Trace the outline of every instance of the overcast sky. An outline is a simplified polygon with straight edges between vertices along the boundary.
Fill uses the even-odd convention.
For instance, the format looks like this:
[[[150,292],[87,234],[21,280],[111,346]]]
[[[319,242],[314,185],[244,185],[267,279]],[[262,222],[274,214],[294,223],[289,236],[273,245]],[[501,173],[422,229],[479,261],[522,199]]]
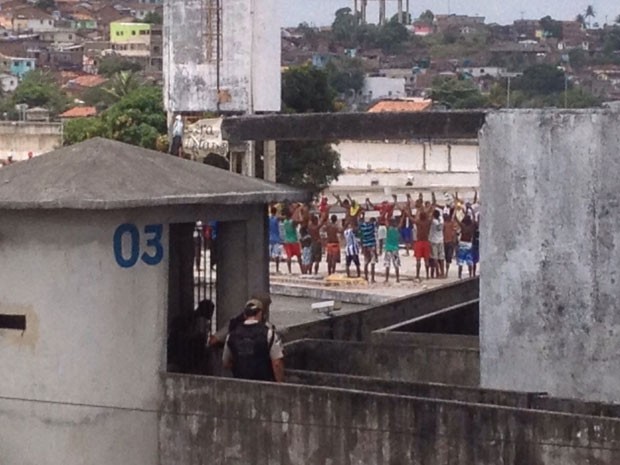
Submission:
[[[432,0],[410,0],[411,16],[416,17],[427,8],[438,14],[452,13],[485,16],[487,23],[497,22],[501,24],[507,24],[522,17],[528,19],[537,19],[550,14],[555,19],[574,19],[577,14],[584,12],[588,4],[594,5],[596,16],[593,21],[602,24],[606,22],[612,23],[620,13],[620,3],[616,0],[586,0],[584,2],[573,0]],[[338,8],[346,6],[353,8],[353,0],[279,0],[283,26],[295,26],[304,21],[317,26],[329,25],[333,21],[334,13]],[[368,0],[368,22],[376,22],[378,15],[377,0]],[[388,17],[396,13],[397,4],[396,0],[387,0],[387,11]],[[403,0],[404,6],[407,0]]]

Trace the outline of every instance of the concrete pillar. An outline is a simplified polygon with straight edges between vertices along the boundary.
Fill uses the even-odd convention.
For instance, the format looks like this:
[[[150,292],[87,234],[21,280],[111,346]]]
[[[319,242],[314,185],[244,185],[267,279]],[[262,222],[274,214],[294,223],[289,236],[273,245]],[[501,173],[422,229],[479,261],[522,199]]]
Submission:
[[[230,319],[240,313],[251,294],[257,292],[267,292],[269,288],[268,232],[266,206],[259,205],[251,213],[247,221],[223,222],[219,224],[217,248],[217,323],[218,329],[227,324]]]
[[[530,110],[490,112],[480,137],[482,205],[481,219],[480,344],[482,387],[548,393],[552,396],[608,402],[620,402],[620,284],[620,203],[618,199],[619,141],[620,113],[592,109],[575,111]]]
[[[398,0],[397,5],[397,9],[398,21],[401,25],[402,24],[404,23],[403,18],[403,0]]]
[[[361,22],[362,24],[366,24],[367,20],[367,1],[369,0],[361,0]]]
[[[269,269],[268,238],[267,205],[260,205],[255,208],[246,224],[246,251],[247,249],[245,268],[247,274],[248,294],[259,292],[269,292]]]
[[[245,151],[242,155],[243,156],[242,163],[242,174],[247,176],[254,177],[255,175],[255,145],[254,141],[247,141]]]
[[[406,0],[406,24],[411,24],[410,9],[410,1],[408,0]]]
[[[379,25],[384,25],[386,21],[386,0],[379,0]]]
[[[247,275],[246,268],[248,256],[246,242],[246,221],[232,221],[218,223],[217,249],[216,318],[218,329],[228,324],[229,320],[241,312],[248,297],[247,288]]]
[[[263,144],[264,149],[263,152],[264,165],[263,170],[264,179],[272,182],[276,182],[276,160],[276,141],[264,141]]]

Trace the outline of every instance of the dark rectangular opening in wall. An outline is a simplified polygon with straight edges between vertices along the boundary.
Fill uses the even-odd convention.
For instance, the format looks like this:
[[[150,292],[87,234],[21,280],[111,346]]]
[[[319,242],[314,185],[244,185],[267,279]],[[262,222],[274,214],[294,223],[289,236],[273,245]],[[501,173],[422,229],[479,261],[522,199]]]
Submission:
[[[26,315],[16,315],[0,314],[0,329],[9,329],[25,331],[26,329]]]

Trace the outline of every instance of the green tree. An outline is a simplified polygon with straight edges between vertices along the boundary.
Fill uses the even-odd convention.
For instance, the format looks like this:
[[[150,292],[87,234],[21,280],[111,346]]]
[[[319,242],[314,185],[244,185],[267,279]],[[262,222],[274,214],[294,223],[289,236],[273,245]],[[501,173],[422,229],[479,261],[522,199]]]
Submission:
[[[552,17],[548,15],[540,19],[539,23],[543,30],[546,37],[552,37],[562,39],[562,23],[553,19]]]
[[[342,58],[342,59],[330,61],[326,67],[329,84],[335,91],[341,94],[345,94],[352,91],[356,93],[360,91],[364,85],[365,73],[362,61],[356,58]]]
[[[611,27],[604,29],[603,34],[603,48],[604,54],[609,56],[614,54],[615,51],[620,50],[620,26],[616,25]]]
[[[581,26],[581,28],[585,28],[586,22],[585,18],[582,14],[578,14],[575,19],[575,21],[579,23]]]
[[[64,111],[68,103],[68,99],[51,75],[40,70],[34,70],[26,73],[12,96],[12,104],[26,104],[30,107],[44,107],[50,110],[51,115],[54,116]]]
[[[377,44],[385,53],[391,53],[399,51],[403,43],[407,41],[408,37],[408,31],[404,25],[395,21],[390,21],[379,28],[377,36]]]
[[[584,15],[585,20],[590,24],[590,23],[589,19],[594,18],[596,15],[594,8],[592,5],[588,5],[586,8]]]
[[[98,73],[107,77],[112,77],[116,74],[123,71],[132,71],[137,72],[142,71],[142,67],[137,63],[127,60],[121,57],[115,56],[108,56],[101,59],[98,68]]]
[[[335,13],[335,18],[332,24],[331,30],[334,38],[339,43],[350,46],[353,45],[358,25],[358,19],[356,15],[352,13],[351,8],[346,7],[338,9]]]
[[[124,97],[108,109],[103,115],[103,120],[106,126],[108,137],[120,141],[148,148],[155,149],[157,138],[167,132],[166,114],[163,105],[162,92],[160,88],[152,86],[141,86]]]
[[[434,101],[451,109],[463,109],[482,108],[489,105],[489,101],[480,91],[471,80],[451,78],[437,78],[432,82],[431,96]]]
[[[529,67],[525,69],[522,76],[514,80],[514,90],[521,90],[530,95],[546,95],[563,91],[565,84],[565,74],[563,70],[555,66],[546,64],[540,64]]]
[[[132,71],[121,71],[115,74],[111,82],[103,89],[117,101],[125,97],[140,87],[141,83],[136,73]]]
[[[421,13],[418,19],[420,21],[427,24],[432,25],[434,22],[434,13],[430,10],[428,9]]]
[[[160,25],[163,24],[163,18],[161,14],[157,12],[148,12],[142,20],[138,22],[154,24]]]
[[[323,141],[278,141],[277,146],[277,171],[278,181],[295,186],[317,191],[322,189],[338,178],[342,171],[338,154],[332,149],[330,144]],[[329,84],[327,73],[309,66],[289,68],[283,75],[282,95],[283,107],[290,112],[329,112],[334,110],[334,91]]]
[[[342,172],[339,155],[328,143],[312,141],[282,141],[277,143],[277,178],[279,182],[317,192],[329,186]]]
[[[329,84],[327,72],[308,65],[292,67],[284,72],[282,78],[282,97],[285,111],[298,113],[311,112],[329,112],[334,110],[334,101],[335,93]]]
[[[80,118],[72,119],[66,122],[63,129],[64,141],[64,145],[72,145],[94,137],[103,137],[107,136],[107,129],[102,119],[98,117],[93,117],[89,118]]]
[[[47,11],[52,11],[56,9],[56,4],[55,0],[37,0],[36,4],[35,2],[35,7],[42,10]]]

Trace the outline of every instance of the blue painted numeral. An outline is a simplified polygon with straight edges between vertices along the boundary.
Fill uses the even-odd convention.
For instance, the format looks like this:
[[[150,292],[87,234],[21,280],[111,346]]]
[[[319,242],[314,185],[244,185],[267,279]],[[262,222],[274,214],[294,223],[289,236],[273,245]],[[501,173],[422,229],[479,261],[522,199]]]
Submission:
[[[133,224],[126,223],[119,226],[114,233],[113,244],[115,258],[118,265],[123,268],[130,268],[136,265],[140,258],[146,264],[152,266],[159,264],[163,260],[164,254],[164,249],[161,242],[163,234],[163,225],[159,224],[150,225],[146,225],[144,229],[144,233],[146,237],[146,246],[147,250],[140,255],[140,234],[138,228]],[[130,254],[127,258],[123,252],[123,238],[127,233],[129,236]]]
[[[117,263],[123,268],[129,268],[134,266],[137,262],[139,258],[139,249],[140,241],[139,232],[135,225],[131,224],[121,224],[116,230],[114,234],[114,252]],[[124,234],[130,234],[130,248],[131,250],[129,258],[125,258],[123,254],[123,246],[122,242]]]
[[[159,224],[147,225],[144,230],[145,235],[151,235],[153,236],[147,239],[146,246],[153,249],[153,253],[152,255],[146,252],[143,253],[141,258],[144,263],[151,266],[159,264],[163,260],[164,250],[161,241],[163,233],[163,225]]]

